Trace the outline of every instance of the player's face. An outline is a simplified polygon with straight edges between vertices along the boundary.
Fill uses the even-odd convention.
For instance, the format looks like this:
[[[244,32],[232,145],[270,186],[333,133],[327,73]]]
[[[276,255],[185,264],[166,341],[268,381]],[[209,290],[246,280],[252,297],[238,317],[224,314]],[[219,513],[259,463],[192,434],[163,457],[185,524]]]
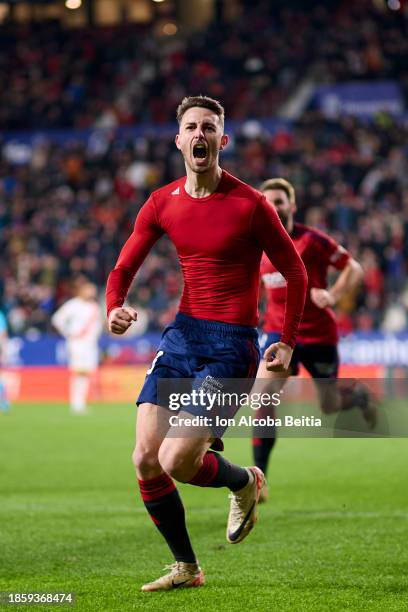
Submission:
[[[86,284],[82,285],[79,291],[79,295],[85,300],[91,301],[97,299],[97,291],[95,286],[91,283],[84,283]]]
[[[291,224],[293,220],[293,216],[296,209],[295,204],[290,202],[289,198],[285,191],[278,189],[270,189],[263,192],[266,198],[275,208],[282,223],[287,230],[289,224]]]
[[[223,134],[223,125],[219,117],[209,109],[197,107],[194,107],[187,110],[183,115],[179,130],[175,140],[176,145],[181,152],[188,168],[194,172],[200,174],[206,172],[218,164],[218,159],[219,153],[228,142],[228,137]]]

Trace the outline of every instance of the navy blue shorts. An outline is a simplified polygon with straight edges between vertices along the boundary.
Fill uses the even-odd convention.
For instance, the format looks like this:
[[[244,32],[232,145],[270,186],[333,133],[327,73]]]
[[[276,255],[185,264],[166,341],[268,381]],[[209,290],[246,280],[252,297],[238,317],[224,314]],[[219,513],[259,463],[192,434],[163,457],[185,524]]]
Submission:
[[[138,405],[147,402],[155,404],[160,404],[158,396],[158,380],[163,379],[193,379],[192,387],[204,380],[232,379],[236,378],[248,379],[248,389],[252,384],[250,380],[255,378],[260,359],[260,352],[258,342],[258,333],[255,328],[207,320],[198,319],[179,313],[174,322],[165,328],[156,356],[147,372],[144,384],[137,401]],[[185,411],[197,414],[193,407],[184,407]]]
[[[297,375],[299,371],[299,363],[301,363],[313,378],[336,379],[338,375],[339,363],[339,358],[337,345],[309,344],[296,344],[293,353],[290,365],[291,375]],[[270,333],[261,333],[260,340],[260,347],[262,354],[269,345],[280,340],[280,334],[274,332]]]

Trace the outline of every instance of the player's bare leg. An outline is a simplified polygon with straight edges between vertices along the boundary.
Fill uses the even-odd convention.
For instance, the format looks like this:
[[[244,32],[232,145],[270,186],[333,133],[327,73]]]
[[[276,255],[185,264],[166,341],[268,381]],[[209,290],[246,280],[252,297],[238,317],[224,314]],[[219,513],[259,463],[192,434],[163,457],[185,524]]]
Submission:
[[[263,472],[255,467],[247,468],[232,464],[220,454],[208,450],[213,440],[210,430],[204,427],[182,427],[178,426],[170,429],[159,451],[159,460],[163,468],[176,479],[196,486],[216,488],[225,487],[230,488],[230,510],[227,527],[227,540],[231,543],[237,543],[243,540],[251,531],[257,519],[257,505],[261,488],[264,482]],[[183,419],[192,416],[182,412],[178,419]]]
[[[321,411],[326,414],[329,414],[354,408],[360,409],[365,420],[370,428],[374,428],[377,421],[377,408],[373,397],[369,390],[364,384],[359,381],[339,381],[339,379],[320,379],[315,381],[317,385]]]
[[[254,461],[256,466],[266,474],[270,455],[275,444],[276,440],[276,428],[268,427],[254,427],[252,440]],[[266,393],[271,396],[274,393],[279,393],[283,388],[290,374],[290,370],[285,372],[274,372],[266,369],[266,360],[261,360],[252,393]],[[263,418],[269,416],[274,417],[275,412],[273,406],[269,405],[262,405],[257,411],[256,418]],[[264,503],[268,498],[268,490],[266,480],[260,492],[259,503]]]
[[[87,408],[87,403],[90,387],[90,372],[81,370],[72,370],[70,376],[70,409],[73,414],[86,414]]]
[[[169,572],[155,581],[143,585],[142,590],[146,591],[169,590],[175,588],[201,586],[204,582],[204,575],[198,565],[186,527],[184,507],[173,480],[159,463],[159,452],[165,433],[159,425],[159,413],[162,409],[153,404],[146,403],[139,405],[136,426],[136,444],[132,457],[135,468],[141,494],[144,504],[154,523],[166,541],[176,561],[168,567]]]
[[[159,434],[158,427],[158,407],[152,404],[144,403],[138,407],[136,423],[136,441],[134,450],[132,456],[132,460],[135,467],[136,473],[138,479],[146,479],[153,478],[160,475],[163,471],[158,460],[158,452],[165,434]]]
[[[234,494],[234,533],[238,531],[236,539],[230,539],[231,543],[241,541],[250,532],[256,520],[256,505],[263,482],[263,474],[255,468],[243,468],[232,464],[218,454],[208,450],[213,440],[210,430],[203,428],[192,429],[182,427],[170,428],[165,438],[159,431],[158,425],[162,409],[152,404],[140,405],[137,423],[137,439],[133,458],[141,492],[145,505],[154,522],[166,540],[175,558],[175,563],[169,567],[170,572],[156,580],[143,586],[143,591],[168,590],[174,588],[200,586],[204,583],[204,575],[199,566],[192,548],[185,524],[184,509],[172,478],[198,486],[207,487],[228,487]],[[178,418],[183,418],[183,412]]]

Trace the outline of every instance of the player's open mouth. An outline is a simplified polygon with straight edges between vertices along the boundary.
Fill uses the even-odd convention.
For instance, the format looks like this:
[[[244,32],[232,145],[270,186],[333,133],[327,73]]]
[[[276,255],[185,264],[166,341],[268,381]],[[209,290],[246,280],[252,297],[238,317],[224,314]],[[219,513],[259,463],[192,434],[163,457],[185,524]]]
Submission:
[[[193,146],[193,157],[196,159],[205,159],[207,155],[207,149],[205,144],[202,143],[198,143]]]

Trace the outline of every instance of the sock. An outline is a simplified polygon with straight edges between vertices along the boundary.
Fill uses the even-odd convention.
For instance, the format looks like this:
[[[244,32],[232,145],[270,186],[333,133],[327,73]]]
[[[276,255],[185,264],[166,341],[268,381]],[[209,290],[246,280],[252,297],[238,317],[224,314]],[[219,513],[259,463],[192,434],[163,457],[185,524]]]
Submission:
[[[369,394],[367,389],[362,384],[355,381],[351,381],[349,385],[338,386],[338,390],[341,399],[341,403],[340,410],[349,410],[355,407],[358,407],[364,410],[367,406],[369,402]]]
[[[255,465],[261,469],[264,474],[266,474],[269,461],[269,458],[276,441],[276,437],[270,438],[258,438],[254,436],[252,440],[254,461]]]
[[[90,381],[89,376],[85,375],[77,374],[72,374],[70,382],[70,404],[73,411],[78,412],[84,411],[86,407],[86,402],[88,394]]]
[[[154,523],[166,541],[176,560],[191,563],[196,563],[196,558],[192,548],[185,521],[185,513],[183,504],[173,481],[165,472],[161,475],[149,480],[139,480],[140,493],[146,508]]]
[[[266,473],[269,461],[269,458],[276,441],[277,431],[276,426],[261,425],[253,426],[253,433],[252,444],[254,461],[256,466],[259,467],[265,475]],[[269,406],[261,406],[256,413],[256,417],[259,419],[266,419],[269,417],[275,417],[274,409]]]
[[[231,463],[219,454],[209,450],[204,457],[202,465],[194,477],[189,483],[197,486],[217,488],[226,487],[235,492],[243,488],[249,482],[249,475],[247,469]]]

